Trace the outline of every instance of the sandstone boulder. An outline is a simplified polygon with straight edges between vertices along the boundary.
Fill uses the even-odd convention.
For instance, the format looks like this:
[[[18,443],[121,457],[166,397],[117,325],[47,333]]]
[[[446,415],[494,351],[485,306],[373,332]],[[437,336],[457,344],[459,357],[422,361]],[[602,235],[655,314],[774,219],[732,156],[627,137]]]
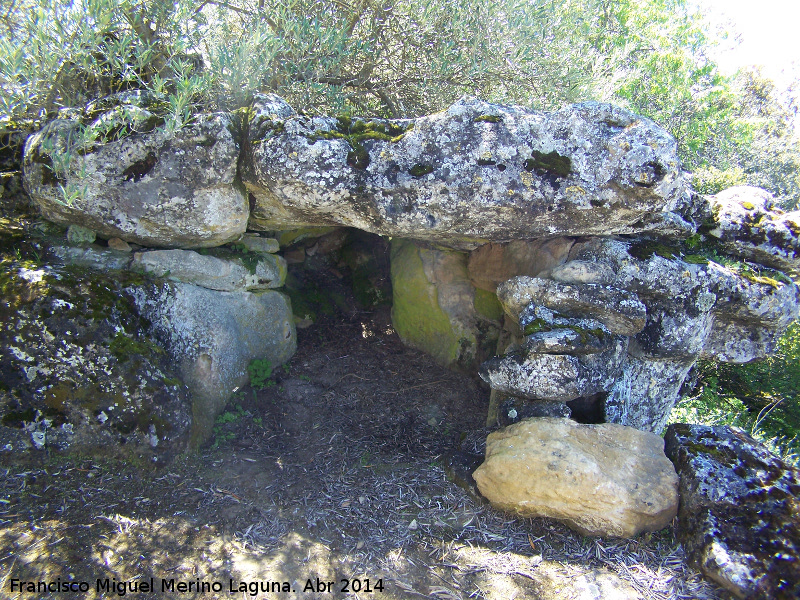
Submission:
[[[156,128],[152,119],[132,118],[128,126],[139,132],[120,139],[102,133],[121,125],[105,123],[109,113],[103,113],[83,129],[79,119],[59,119],[47,123],[43,129],[29,138],[25,146],[24,173],[25,188],[45,218],[59,223],[81,225],[104,237],[114,237],[144,245],[186,248],[215,246],[238,238],[246,229],[248,217],[248,203],[242,187],[236,180],[239,148],[232,132],[233,126],[230,116],[223,114],[200,114],[190,124],[172,134]],[[127,112],[140,116],[142,109],[128,105]],[[120,116],[114,108],[114,119]]]
[[[668,427],[666,435],[666,451],[679,474],[681,502],[678,523],[678,533],[691,563],[706,575],[738,597],[750,600],[787,600],[800,598],[800,471],[772,455],[765,447],[737,428],[675,424]]]
[[[537,277],[541,273],[554,268],[566,261],[579,245],[573,238],[560,237],[541,240],[517,240],[506,243],[491,243],[482,245],[470,252],[468,266],[470,280],[478,288],[495,293],[499,284],[519,275]]]
[[[464,98],[443,112],[413,120],[392,121],[298,116],[273,96],[255,100],[247,142],[248,152],[243,163],[243,180],[255,200],[250,222],[252,228],[271,230],[306,226],[345,225],[380,234],[433,241],[469,250],[487,242],[562,236],[630,234],[656,230],[693,234],[693,226],[678,215],[689,195],[680,171],[675,140],[650,121],[608,104],[588,103],[571,106],[552,113],[536,112]]]
[[[192,443],[197,445],[207,441],[211,434],[214,421],[236,388],[245,385],[248,380],[247,366],[254,359],[267,360],[275,367],[287,361],[296,351],[296,333],[290,304],[286,296],[274,290],[261,293],[215,291],[189,284],[168,282],[132,286],[129,290],[140,313],[152,323],[153,332],[162,342],[178,367],[182,378],[193,395],[193,420]]]
[[[656,531],[670,524],[678,509],[677,476],[672,465],[663,453],[663,440],[657,435],[614,424],[582,425],[568,419],[534,418],[517,423],[487,436],[486,461],[473,474],[480,491],[497,508],[527,517],[542,516],[559,519],[583,534],[619,537],[632,537],[643,531]]]

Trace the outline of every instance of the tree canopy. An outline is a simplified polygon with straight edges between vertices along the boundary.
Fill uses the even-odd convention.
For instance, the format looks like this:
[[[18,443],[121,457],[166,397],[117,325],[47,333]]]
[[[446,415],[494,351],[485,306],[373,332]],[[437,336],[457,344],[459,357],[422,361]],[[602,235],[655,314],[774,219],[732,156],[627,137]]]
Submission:
[[[412,117],[441,110],[462,95],[550,110],[572,101],[599,100],[621,104],[660,123],[678,139],[684,167],[697,172],[696,185],[702,192],[713,192],[731,184],[746,182],[767,187],[791,207],[800,200],[800,149],[793,125],[797,107],[779,94],[772,83],[755,70],[730,78],[722,77],[707,52],[717,41],[701,14],[687,0],[424,0],[204,0],[7,0],[0,23],[0,127],[7,130],[51,116],[64,107],[81,107],[98,97],[129,89],[147,89],[159,98],[170,126],[181,126],[198,109],[229,109],[245,106],[255,92],[275,92],[305,113],[349,113],[369,116]]]

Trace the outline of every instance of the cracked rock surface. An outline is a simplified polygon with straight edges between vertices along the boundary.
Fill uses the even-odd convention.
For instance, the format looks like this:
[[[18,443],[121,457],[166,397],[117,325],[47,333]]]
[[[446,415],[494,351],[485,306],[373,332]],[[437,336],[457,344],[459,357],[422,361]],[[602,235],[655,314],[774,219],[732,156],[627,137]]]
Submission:
[[[653,122],[608,104],[584,103],[548,113],[492,104],[465,97],[443,112],[413,120],[390,121],[299,116],[275,95],[255,98],[242,179],[255,200],[250,226],[265,230],[314,225],[345,225],[376,233],[438,242],[468,250],[487,242],[565,235],[607,235],[640,233],[650,231],[682,231],[689,236],[695,229],[678,214],[689,197],[677,160],[675,140]]]
[[[789,600],[800,596],[800,504],[800,472],[773,455],[761,444],[737,428],[727,426],[713,427],[699,425],[675,424],[669,427],[665,437],[667,454],[674,463],[680,479],[679,535],[690,560],[698,569],[739,598]]]

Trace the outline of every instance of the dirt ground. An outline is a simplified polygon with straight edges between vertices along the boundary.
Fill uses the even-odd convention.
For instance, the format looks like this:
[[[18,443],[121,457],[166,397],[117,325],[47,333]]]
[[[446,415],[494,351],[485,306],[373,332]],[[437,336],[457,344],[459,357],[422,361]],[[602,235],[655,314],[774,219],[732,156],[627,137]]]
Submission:
[[[451,599],[726,598],[724,594],[687,567],[671,530],[630,540],[586,539],[552,520],[518,520],[491,509],[448,480],[444,467],[448,451],[481,451],[488,394],[474,379],[437,367],[426,355],[403,346],[391,328],[388,308],[332,315],[299,332],[299,352],[262,390],[240,389],[219,420],[212,445],[164,466],[130,464],[98,458],[42,454],[0,467],[0,596],[12,598],[230,598],[438,598]],[[19,592],[19,581],[59,584],[62,591]]]

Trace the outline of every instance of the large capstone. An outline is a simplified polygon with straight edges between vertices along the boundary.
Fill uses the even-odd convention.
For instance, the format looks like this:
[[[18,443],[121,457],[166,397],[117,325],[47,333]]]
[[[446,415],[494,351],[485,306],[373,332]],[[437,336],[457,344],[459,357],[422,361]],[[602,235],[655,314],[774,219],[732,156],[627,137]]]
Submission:
[[[251,227],[267,230],[326,225],[346,225],[375,233],[440,242],[452,247],[473,248],[488,241],[526,240],[558,236],[633,234],[652,231],[690,236],[695,227],[679,215],[689,197],[680,169],[674,138],[652,122],[609,104],[588,103],[570,106],[552,113],[537,112],[464,98],[443,112],[413,120],[392,121],[298,116],[275,96],[259,96],[253,108],[242,177],[254,200]]]

